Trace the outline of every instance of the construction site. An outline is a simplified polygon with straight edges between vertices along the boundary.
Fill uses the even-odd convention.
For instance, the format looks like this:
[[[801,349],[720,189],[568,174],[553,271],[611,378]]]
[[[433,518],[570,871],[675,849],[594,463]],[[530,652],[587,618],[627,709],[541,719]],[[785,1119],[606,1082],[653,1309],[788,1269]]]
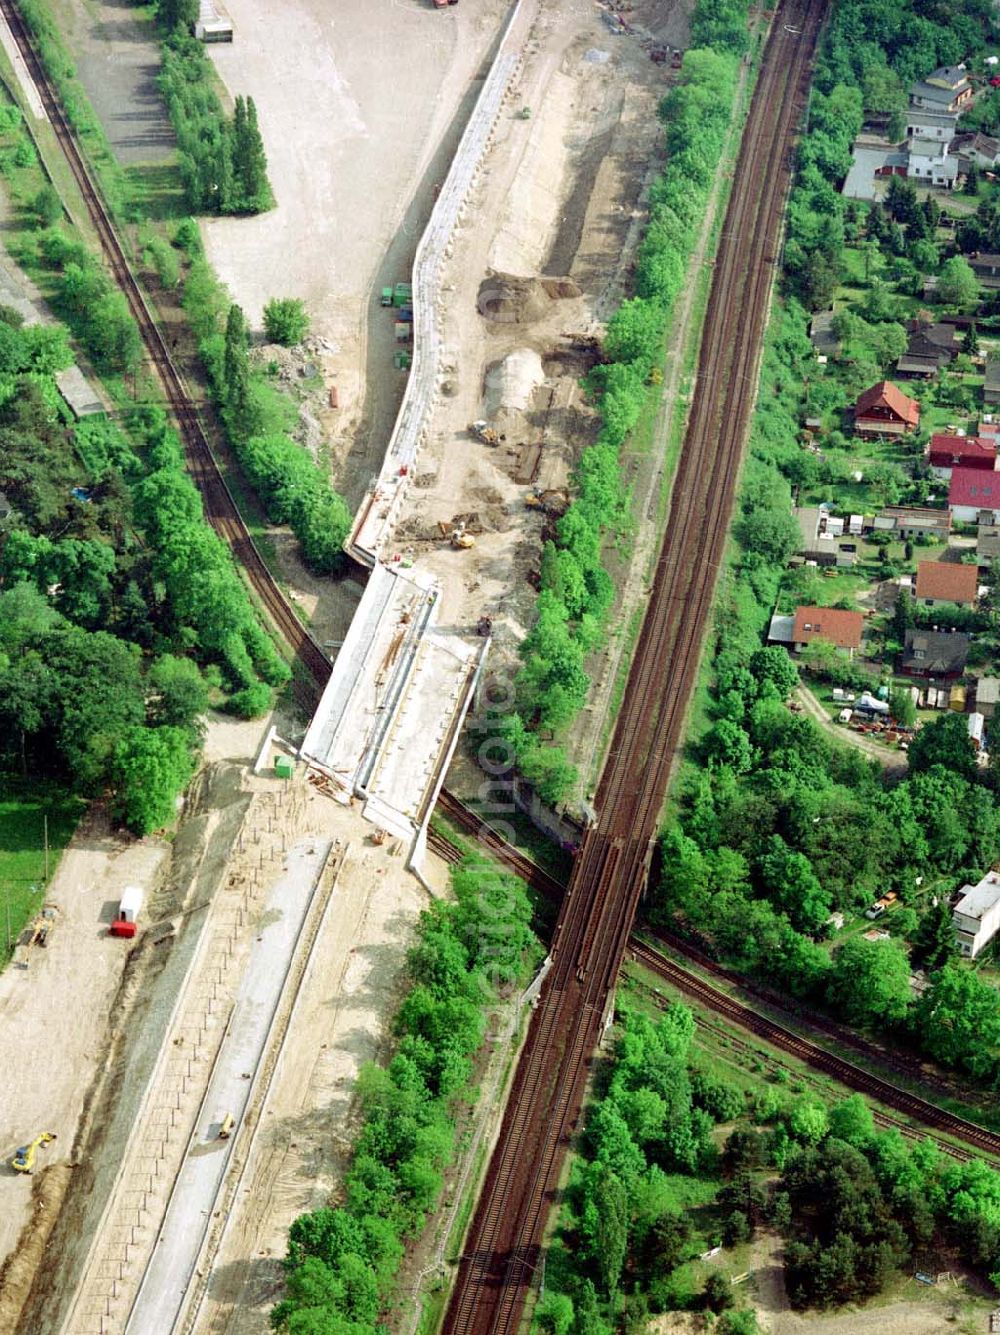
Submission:
[[[593,362],[604,321],[624,294],[644,215],[644,191],[660,160],[657,107],[688,38],[684,5],[658,0],[634,5],[626,23],[614,7],[589,3],[419,7],[373,18],[369,5],[328,24],[303,1],[277,21],[251,4],[229,3],[234,39],[211,49],[221,75],[255,96],[280,206],[274,215],[206,226],[208,252],[233,295],[254,318],[279,273],[283,293],[307,298],[330,407],[320,423],[335,479],[359,508],[350,547],[368,582],[295,581],[302,568],[289,564],[293,598],[338,645],[332,672],[315,649],[319,705],[311,721],[278,719],[281,733],[214,720],[207,741],[208,766],[188,800],[177,837],[122,852],[111,840],[72,911],[100,928],[102,969],[70,939],[65,891],[54,892],[63,919],[40,965],[4,976],[0,1007],[12,1043],[29,1053],[57,990],[66,1023],[64,1088],[38,1072],[35,1094],[10,1081],[0,1140],[33,1161],[1,1179],[0,1328],[34,1333],[263,1332],[280,1287],[280,1259],[291,1220],[330,1198],[350,1144],[353,1080],[362,1061],[380,1053],[415,915],[446,886],[446,867],[428,846],[428,824],[486,666],[509,664],[530,620],[544,531],[567,507],[574,464],[596,429],[578,382]],[[379,130],[371,40],[398,18],[401,36],[416,31],[425,54],[406,89],[410,114]],[[303,39],[320,52],[317,105],[296,99],[294,135],[275,62],[298,67]],[[74,888],[87,850],[83,835],[60,869]],[[371,156],[358,171],[357,140],[386,156],[373,194]],[[141,889],[139,920],[128,923],[124,890]],[[323,244],[303,244],[318,222],[331,230]],[[377,207],[370,229],[356,222]]]

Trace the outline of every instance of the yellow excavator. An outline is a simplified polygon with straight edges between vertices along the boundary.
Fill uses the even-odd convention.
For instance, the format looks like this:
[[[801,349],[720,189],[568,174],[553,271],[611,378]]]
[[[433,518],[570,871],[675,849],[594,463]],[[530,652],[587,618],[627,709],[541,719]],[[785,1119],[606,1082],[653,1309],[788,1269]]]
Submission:
[[[56,1133],[48,1132],[43,1132],[27,1145],[18,1148],[11,1162],[11,1167],[18,1172],[30,1174],[34,1165],[37,1150],[57,1138]]]

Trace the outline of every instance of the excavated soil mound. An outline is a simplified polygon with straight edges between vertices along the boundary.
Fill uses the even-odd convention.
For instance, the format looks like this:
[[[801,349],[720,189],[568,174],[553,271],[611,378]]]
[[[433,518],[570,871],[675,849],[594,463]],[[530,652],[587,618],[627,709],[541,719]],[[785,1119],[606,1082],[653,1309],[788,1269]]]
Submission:
[[[581,290],[573,280],[568,278],[530,278],[489,271],[480,286],[476,304],[481,315],[488,320],[500,323],[532,323],[546,318],[554,301],[576,298],[581,295]]]

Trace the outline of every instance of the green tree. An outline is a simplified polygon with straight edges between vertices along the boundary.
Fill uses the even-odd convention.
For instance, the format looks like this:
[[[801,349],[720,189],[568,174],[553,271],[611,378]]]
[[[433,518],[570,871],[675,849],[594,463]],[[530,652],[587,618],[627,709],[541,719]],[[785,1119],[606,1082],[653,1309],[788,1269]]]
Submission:
[[[196,733],[198,719],[208,708],[208,689],[196,664],[192,660],[164,654],[152,667],[147,678],[154,695],[148,706],[151,723],[178,727]]]
[[[956,1066],[981,1079],[994,1076],[998,1068],[1000,1041],[1000,993],[973,970],[956,960],[945,963],[934,977],[931,987],[920,1000],[916,1009],[915,1022],[922,1046],[931,1056],[949,1066]]]
[[[932,971],[938,969],[955,955],[956,946],[952,912],[946,896],[940,896],[923,914],[914,944],[914,961]]]
[[[272,298],[265,305],[263,315],[265,332],[269,341],[289,346],[301,343],[309,328],[309,318],[302,300],[294,298]]]
[[[539,1301],[535,1309],[535,1322],[542,1335],[570,1335],[574,1320],[574,1308],[571,1298],[566,1294],[549,1289]]]
[[[161,23],[170,31],[180,26],[191,31],[198,16],[198,0],[157,0],[157,13]]]
[[[761,881],[772,904],[786,914],[793,926],[801,931],[816,932],[830,915],[831,895],[819,882],[808,859],[800,852],[791,849],[779,834],[770,836],[760,863]]]
[[[927,771],[936,765],[942,766],[948,771],[968,779],[974,778],[977,772],[976,754],[968,732],[966,719],[961,715],[949,711],[923,726],[917,734],[909,748],[909,761],[911,772],[918,773]]]
[[[942,266],[938,280],[938,292],[942,301],[951,305],[965,305],[977,299],[979,292],[979,284],[975,274],[965,257],[956,255],[945,262]]]
[[[151,728],[137,727],[126,732],[117,745],[114,756],[113,779],[116,789],[116,808],[123,821],[137,834],[146,834],[170,822],[174,815],[176,797],[190,779],[194,770],[190,738],[184,729],[172,727]]]
[[[63,209],[61,198],[53,186],[46,184],[36,193],[31,202],[31,208],[38,220],[40,227],[45,228],[52,227],[62,219]]]
[[[869,941],[862,937],[852,937],[835,951],[828,989],[831,1002],[853,1024],[874,1025],[901,1020],[905,1015],[910,1004],[909,963],[905,950],[894,940]]]
[[[713,1312],[720,1313],[734,1305],[734,1299],[731,1282],[727,1276],[718,1271],[711,1271],[706,1280],[704,1290],[704,1298],[705,1306]]]
[[[911,728],[916,720],[916,707],[910,694],[909,689],[904,687],[891,690],[889,698],[890,713],[893,720],[902,728]]]
[[[974,320],[967,328],[963,336],[961,345],[963,353],[971,357],[978,357],[980,350],[980,346],[977,328]]]
[[[789,1130],[796,1139],[807,1144],[817,1144],[827,1134],[829,1123],[825,1107],[818,1100],[807,1098],[799,1098],[794,1105],[789,1116]]]
[[[863,1150],[871,1144],[876,1134],[874,1119],[870,1109],[861,1094],[853,1094],[833,1105],[829,1111],[829,1130],[831,1135],[859,1149]]]
[[[798,684],[799,678],[797,667],[785,649],[778,645],[770,645],[755,651],[749,662],[749,670],[759,683],[768,682],[773,685],[779,697],[784,700],[792,693]]]
[[[232,165],[234,184],[235,211],[255,213],[270,207],[272,200],[267,178],[265,150],[258,126],[256,109],[253,98],[236,96],[232,131]]]

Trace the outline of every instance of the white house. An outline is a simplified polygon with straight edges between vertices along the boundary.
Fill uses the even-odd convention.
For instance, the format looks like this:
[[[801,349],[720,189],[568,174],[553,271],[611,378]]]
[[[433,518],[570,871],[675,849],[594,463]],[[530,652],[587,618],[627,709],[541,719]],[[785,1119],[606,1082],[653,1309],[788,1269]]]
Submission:
[[[948,153],[948,143],[933,139],[915,138],[910,139],[907,167],[907,177],[924,183],[949,189],[953,188],[958,174],[958,158]]]
[[[962,955],[974,959],[1000,929],[1000,875],[995,871],[989,871],[976,886],[967,885],[962,888],[961,897],[953,907],[953,920],[958,948]]]
[[[907,137],[911,139],[941,141],[946,146],[956,133],[958,116],[949,114],[910,108],[907,113]]]

